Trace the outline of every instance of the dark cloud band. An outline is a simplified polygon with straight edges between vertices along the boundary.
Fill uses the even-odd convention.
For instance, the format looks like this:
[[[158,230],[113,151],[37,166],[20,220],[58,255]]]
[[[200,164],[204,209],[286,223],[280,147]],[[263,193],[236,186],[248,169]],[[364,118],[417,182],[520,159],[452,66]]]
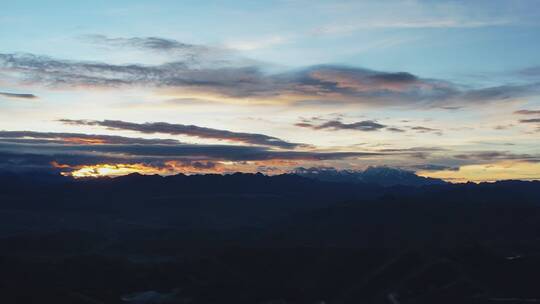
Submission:
[[[519,121],[522,123],[540,123],[540,118],[536,118],[532,119],[525,119]]]
[[[70,143],[77,144],[146,144],[146,145],[157,144],[165,145],[180,144],[180,141],[169,139],[148,139],[124,137],[120,136],[102,135],[95,135],[76,133],[64,133],[44,132],[22,131],[0,131],[0,140],[5,141],[23,143],[35,143],[39,141],[43,143],[68,144]]]
[[[37,96],[33,94],[23,93],[16,93],[0,92],[0,97],[12,98],[21,99],[34,99],[38,98]]]
[[[21,170],[40,167],[49,168],[51,162],[64,163],[74,166],[108,163],[164,163],[168,161],[191,162],[200,162],[204,163],[220,161],[230,161],[237,162],[273,160],[302,161],[336,160],[350,158],[370,157],[379,155],[378,153],[358,152],[329,152],[307,151],[278,151],[259,146],[207,145],[183,144],[176,141],[157,139],[142,139],[112,136],[78,134],[74,133],[45,133],[25,131],[1,131],[0,136],[0,168],[17,168]]]
[[[540,110],[517,110],[519,111],[515,111],[514,114],[527,115],[540,115]]]
[[[75,125],[100,126],[118,130],[128,130],[148,134],[154,134],[159,133],[164,134],[192,136],[202,138],[224,140],[255,145],[259,145],[289,149],[296,148],[302,146],[301,144],[291,143],[284,141],[280,139],[262,134],[235,132],[196,126],[194,125],[172,124],[164,122],[144,123],[136,123],[114,120],[94,121],[96,120],[78,120],[62,119],[60,121],[66,124]]]
[[[362,121],[351,123],[344,123],[338,120],[331,120],[320,124],[314,124],[306,122],[298,123],[297,122],[296,126],[310,128],[316,130],[328,129],[331,130],[346,130],[369,131],[375,131],[386,128],[386,126],[377,122],[369,120]]]

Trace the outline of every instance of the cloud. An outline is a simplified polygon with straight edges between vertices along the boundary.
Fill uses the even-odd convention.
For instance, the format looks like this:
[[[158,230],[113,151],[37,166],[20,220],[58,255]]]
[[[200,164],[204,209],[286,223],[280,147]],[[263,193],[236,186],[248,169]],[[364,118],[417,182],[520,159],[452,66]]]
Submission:
[[[66,88],[83,86],[111,88],[125,86],[147,86],[177,88],[185,88],[234,97],[243,97],[261,95],[276,94],[276,84],[272,84],[272,79],[265,77],[258,66],[239,67],[212,65],[212,67],[193,67],[191,59],[176,61],[158,65],[147,65],[135,64],[117,65],[99,62],[60,60],[48,57],[29,54],[0,54],[0,71],[11,74],[23,83],[43,84],[49,86]]]
[[[511,124],[507,124],[509,125],[498,125],[493,128],[496,130],[506,130],[513,127],[515,125]]]
[[[391,132],[400,133],[407,132],[406,129],[412,130],[421,133],[433,133],[439,135],[443,134],[442,130],[438,129],[421,126],[406,126],[398,127],[385,125],[372,120],[366,120],[350,123],[345,123],[341,121],[341,118],[326,120],[319,117],[314,117],[310,119],[304,119],[300,122],[294,125],[298,127],[309,128],[316,130],[334,130],[332,131],[345,130],[370,131],[386,130]]]
[[[204,47],[192,44],[183,43],[175,40],[157,37],[133,37],[129,38],[117,37],[110,37],[103,35],[93,34],[95,35],[86,35],[82,36],[83,40],[96,44],[117,47],[128,47],[159,51],[201,51]]]
[[[115,86],[138,82],[142,83],[143,79],[150,79],[158,72],[155,68],[136,65],[112,65],[104,63],[57,60],[42,56],[37,56],[29,54],[0,54],[0,71],[21,73],[23,76],[22,82],[41,83],[46,85],[63,86],[73,86],[77,85],[96,86]]]
[[[312,9],[320,11],[324,10],[325,16],[331,16],[331,22],[320,25],[310,32],[321,35],[335,35],[352,34],[357,32],[376,31],[395,29],[413,30],[418,29],[456,29],[479,28],[520,24],[536,23],[537,15],[530,5],[524,5],[519,8],[504,1],[454,1],[423,0],[419,1],[333,1],[322,4],[314,4]]]
[[[404,71],[390,72],[340,65],[317,65],[291,70],[269,73],[270,65],[241,58],[234,50],[221,50],[216,48],[185,43],[174,40],[156,37],[111,38],[103,35],[92,35],[84,38],[94,43],[116,47],[127,47],[145,50],[173,52],[176,56],[166,63],[150,65],[138,64],[112,64],[101,62],[66,60],[30,54],[0,54],[0,72],[16,82],[26,84],[41,84],[60,88],[93,87],[121,87],[125,86],[165,88],[175,93],[196,92],[232,99],[268,100],[272,102],[284,102],[300,105],[364,104],[381,107],[390,105],[397,106],[432,107],[454,109],[470,105],[509,100],[540,94],[540,83],[529,83],[518,85],[509,84],[489,87],[467,88],[446,80],[423,78]]]
[[[371,21],[358,23],[340,24],[327,25],[322,27],[316,28],[313,32],[313,34],[320,35],[343,34],[348,34],[363,30],[374,29],[410,29],[457,28],[473,28],[497,26],[508,24],[511,22],[507,20],[482,20],[468,21],[453,19],[438,19],[436,20],[414,20],[392,21],[386,21],[382,22],[378,21]]]
[[[421,147],[401,148],[392,148],[382,149],[378,151],[381,152],[400,152],[398,153],[405,152],[435,152],[446,151],[446,149],[439,147],[423,147],[419,146]]]
[[[194,169],[198,167],[203,168],[217,162],[261,162],[265,163],[273,161],[310,161],[333,160],[376,156],[380,153],[358,152],[333,152],[272,150],[265,147],[257,146],[211,145],[183,144],[177,141],[164,139],[143,139],[113,136],[80,134],[76,133],[45,133],[26,131],[1,131],[0,136],[0,168],[17,170],[50,169],[52,163],[66,165],[70,168],[102,164],[145,164],[157,166],[170,162],[188,164]],[[57,166],[59,170],[63,166]]]
[[[0,97],[12,98],[21,99],[34,99],[38,98],[37,96],[33,94],[23,93],[16,93],[0,92]]]
[[[413,169],[423,171],[443,171],[441,170],[448,171],[458,171],[459,169],[459,167],[454,167],[445,165],[435,164],[423,164],[419,165],[415,165],[411,167]]]
[[[406,72],[384,72],[352,67],[327,65],[320,65],[306,68],[300,71],[280,75],[277,79],[283,79],[283,83],[290,84],[287,89],[303,96],[299,103],[323,104],[350,103],[362,103],[382,106],[391,104],[396,105],[427,104],[434,101],[445,101],[458,94],[457,88],[450,83],[442,81],[423,79]]]
[[[463,92],[461,97],[466,101],[475,101],[479,102],[494,101],[501,101],[510,100],[515,98],[522,97],[532,96],[540,93],[540,83],[527,83],[529,84],[517,85],[503,85],[485,88],[471,90]]]
[[[412,126],[414,127],[409,127],[410,129],[418,132],[419,133],[433,133],[438,135],[442,135],[443,134],[441,130],[439,129],[432,128],[421,126]]]
[[[319,117],[314,117],[310,119],[304,119],[300,122],[295,124],[296,127],[310,128],[314,130],[332,130],[334,131],[343,130],[372,131],[385,130],[396,133],[404,133],[407,129],[415,131],[419,133],[433,133],[439,135],[443,135],[442,130],[438,129],[421,126],[411,126],[397,127],[385,125],[372,120],[366,120],[350,123],[343,123],[340,118],[336,119],[326,120]]]
[[[518,73],[518,74],[526,76],[540,76],[540,66],[534,66],[536,67],[531,67],[524,69],[520,70]]]
[[[532,119],[525,119],[518,121],[521,123],[540,123],[540,118],[536,118]]]
[[[443,148],[437,147],[413,147],[409,148],[392,148],[380,149],[375,152],[382,153],[388,155],[406,155],[416,159],[424,160],[430,157],[434,153],[442,152],[447,151]]]
[[[392,132],[401,133],[406,132],[405,130],[395,127],[389,127],[385,129]]]
[[[455,155],[453,156],[458,159],[470,160],[491,161],[498,161],[511,160],[531,162],[540,162],[540,155],[524,154],[518,154],[510,152],[504,151],[476,151],[478,152],[473,152]]]
[[[23,131],[0,131],[0,140],[17,143],[37,143],[74,144],[96,145],[101,144],[144,144],[148,145],[153,144],[158,145],[165,145],[180,144],[179,141],[171,139],[148,139],[124,137],[120,136],[102,135],[93,135],[77,133],[63,133],[45,132]]]
[[[353,123],[344,123],[338,120],[331,120],[317,125],[309,123],[303,122],[305,123],[299,123],[295,124],[296,126],[303,127],[311,128],[315,130],[327,129],[334,130],[347,130],[370,131],[375,131],[386,128],[386,126],[370,120],[361,121]]]
[[[149,56],[164,55],[168,58],[174,60],[173,65],[177,65],[180,63],[185,66],[193,69],[208,68],[213,68],[231,65],[244,65],[249,62],[253,63],[255,61],[241,57],[233,50],[220,47],[186,43],[171,39],[159,37],[111,37],[104,35],[94,34],[92,35],[84,35],[79,37],[84,41],[95,45],[110,48],[112,51],[118,49],[122,51],[129,49],[147,52]]]
[[[26,153],[19,151],[4,151],[0,150],[0,170],[5,171],[21,172],[30,171],[56,171],[61,168],[59,166],[55,167],[55,164],[62,163],[60,164],[71,163],[81,165],[89,165],[101,162],[109,162],[122,161],[119,159],[95,155],[73,154],[64,154],[50,155],[33,152]]]
[[[180,157],[210,159],[229,160],[239,161],[280,159],[303,160],[324,160],[377,155],[377,153],[351,152],[325,152],[303,151],[281,151],[269,150],[263,147],[247,146],[211,145],[179,144],[181,145],[124,145],[112,144],[90,145],[71,144],[53,145],[41,143],[22,143],[2,142],[0,145],[0,150],[21,151],[39,151],[46,154],[67,153],[100,153],[121,156],[121,155],[154,157],[159,158]]]
[[[522,109],[524,110],[519,110],[514,112],[514,114],[527,115],[534,115],[539,114],[540,116],[540,110],[530,110]]]
[[[41,170],[51,170],[82,175],[113,171],[114,174],[137,172],[152,174],[196,173],[253,172],[260,170],[276,173],[287,172],[300,165],[321,165],[358,164],[381,164],[383,160],[392,161],[399,160],[402,167],[404,159],[412,163],[407,167],[425,171],[446,170],[451,170],[461,164],[483,164],[495,161],[511,161],[540,162],[540,155],[530,154],[518,154],[506,151],[477,151],[460,153],[443,149],[439,147],[415,147],[404,149],[383,149],[370,152],[334,152],[311,150],[305,151],[275,150],[262,146],[217,145],[201,144],[188,144],[166,139],[146,139],[73,133],[55,133],[24,131],[1,131],[0,136],[0,170],[26,171]],[[450,157],[449,153],[456,154]]]
[[[164,122],[142,123],[136,123],[114,120],[94,121],[96,120],[79,120],[61,119],[60,121],[66,124],[75,125],[100,126],[120,130],[128,130],[148,134],[153,134],[157,133],[175,135],[181,135],[192,136],[202,138],[223,140],[248,144],[268,146],[289,149],[296,148],[302,146],[301,144],[287,142],[277,138],[261,134],[251,133],[245,133],[201,127],[193,125],[173,124]]]

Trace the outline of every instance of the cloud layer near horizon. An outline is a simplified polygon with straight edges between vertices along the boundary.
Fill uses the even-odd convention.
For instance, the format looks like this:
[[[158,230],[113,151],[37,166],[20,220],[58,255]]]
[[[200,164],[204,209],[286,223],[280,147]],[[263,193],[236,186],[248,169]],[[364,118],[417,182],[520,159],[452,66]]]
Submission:
[[[152,139],[132,138],[120,136],[94,135],[75,133],[64,133],[20,131],[0,131],[0,168],[5,169],[29,170],[33,169],[52,170],[51,164],[65,164],[67,167],[56,167],[61,169],[70,168],[75,168],[85,165],[108,164],[150,164],[154,166],[159,166],[171,161],[189,163],[197,162],[210,163],[223,162],[242,163],[246,162],[305,161],[336,160],[350,158],[375,157],[378,153],[362,152],[336,152],[273,150],[260,146],[218,145],[186,144],[174,140],[164,139]]]
[[[540,163],[540,155],[511,153],[507,151],[478,151],[457,153],[452,157],[454,165],[444,165],[445,160],[436,154],[452,152],[439,148],[420,147],[407,149],[382,149],[357,152],[299,151],[278,151],[259,146],[208,145],[198,144],[185,144],[171,139],[147,139],[118,136],[65,133],[18,131],[0,131],[0,169],[20,171],[59,171],[68,174],[81,170],[98,169],[103,166],[115,173],[115,170],[135,172],[139,169],[162,174],[172,174],[182,172],[199,173],[221,173],[247,170],[251,172],[261,171],[269,173],[277,173],[294,172],[295,168],[308,164],[312,166],[321,161],[362,160],[367,164],[375,165],[390,159],[400,159],[411,164],[405,168],[427,172],[432,171],[456,171],[458,167],[473,164],[486,164],[498,162]],[[414,164],[413,160],[420,160],[420,163]]]

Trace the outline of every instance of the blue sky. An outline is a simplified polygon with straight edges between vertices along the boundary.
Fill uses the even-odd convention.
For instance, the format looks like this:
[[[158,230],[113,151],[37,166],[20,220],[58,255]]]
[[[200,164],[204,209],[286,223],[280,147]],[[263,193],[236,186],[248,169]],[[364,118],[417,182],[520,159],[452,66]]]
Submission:
[[[423,174],[458,180],[488,180],[513,177],[530,179],[540,177],[537,112],[540,108],[540,10],[538,1],[324,1],[285,0],[279,1],[15,1],[5,3],[0,14],[0,130],[110,135],[176,139],[182,143],[206,145],[238,145],[252,148],[261,142],[237,140],[238,134],[174,132],[149,132],[100,125],[104,120],[137,123],[166,123],[181,126],[189,125],[216,130],[264,135],[288,142],[305,144],[294,147],[292,152],[313,154],[300,159],[272,156],[272,165],[246,158],[243,163],[224,157],[205,158],[200,155],[176,156],[166,161],[190,162],[196,159],[218,165],[220,171],[265,169],[269,174],[285,172],[297,166],[330,166],[342,169],[360,169],[370,165],[389,165],[415,170]],[[160,164],[149,163],[147,159],[127,160],[117,156],[116,163],[141,165],[161,170]],[[316,153],[373,153],[371,157],[318,157]],[[48,158],[57,163],[65,151],[60,148]],[[0,150],[16,154],[18,148],[6,143]],[[61,119],[94,121],[94,123],[61,123]],[[267,152],[276,154],[281,147],[266,146]],[[65,168],[80,169],[82,165],[74,161]],[[447,170],[424,170],[430,164]],[[29,150],[40,154],[37,142]],[[183,171],[182,166],[168,170],[172,172]],[[26,136],[17,142],[36,138]]]
[[[98,33],[121,37],[146,36],[164,37],[199,44],[237,47],[253,58],[287,66],[310,65],[324,63],[341,63],[386,70],[405,70],[429,76],[439,76],[445,73],[459,74],[497,72],[523,68],[540,64],[538,53],[540,42],[538,31],[540,16],[536,1],[314,1],[203,1],[100,1],[84,2],[64,1],[12,1],[2,4],[0,35],[5,42],[0,48],[6,52],[28,52],[77,59],[103,59],[86,46],[76,42],[78,36]]]

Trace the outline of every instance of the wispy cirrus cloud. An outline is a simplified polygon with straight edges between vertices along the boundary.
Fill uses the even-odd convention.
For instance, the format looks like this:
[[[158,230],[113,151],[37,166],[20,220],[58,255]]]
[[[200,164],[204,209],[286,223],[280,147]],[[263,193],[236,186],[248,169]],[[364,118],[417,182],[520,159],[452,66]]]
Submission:
[[[210,68],[243,65],[249,63],[253,64],[254,61],[244,58],[237,53],[237,50],[226,47],[204,45],[181,42],[177,40],[154,36],[146,37],[114,37],[97,34],[79,36],[82,41],[111,50],[134,50],[147,53],[149,56],[164,55],[170,63],[181,63],[186,67],[193,69]]]
[[[81,36],[81,40],[100,45],[118,47],[128,47],[156,51],[200,51],[206,48],[205,47],[193,44],[183,43],[176,40],[158,37],[132,37],[128,38],[122,37],[111,37],[104,35],[93,34]]]
[[[369,21],[335,24],[331,24],[319,27],[312,31],[313,34],[321,35],[342,34],[348,34],[363,30],[376,29],[433,29],[456,28],[473,28],[488,27],[506,25],[513,22],[510,20],[461,20],[453,18],[444,18],[446,19],[418,20],[401,20]]]
[[[334,1],[330,3],[314,4],[315,9],[324,10],[328,15],[333,16],[332,21],[317,27],[312,32],[316,34],[336,35],[343,34],[352,34],[359,31],[365,31],[385,29],[407,29],[411,30],[432,29],[443,29],[454,28],[458,29],[491,27],[526,23],[538,16],[534,13],[530,14],[523,10],[526,6],[521,7],[509,4],[503,1],[492,1],[488,2],[478,1],[473,3],[464,1],[383,1]],[[391,13],[392,12],[399,12],[399,14]]]
[[[128,130],[148,134],[155,134],[157,133],[175,135],[182,135],[202,138],[223,140],[242,143],[246,144],[268,146],[289,149],[293,149],[302,146],[302,144],[288,142],[275,137],[269,136],[262,134],[235,132],[209,128],[192,125],[176,124],[172,124],[164,122],[140,123],[135,123],[116,120],[106,120],[102,121],[90,120],[79,120],[61,119],[60,122],[71,125],[99,126],[117,130]]]

